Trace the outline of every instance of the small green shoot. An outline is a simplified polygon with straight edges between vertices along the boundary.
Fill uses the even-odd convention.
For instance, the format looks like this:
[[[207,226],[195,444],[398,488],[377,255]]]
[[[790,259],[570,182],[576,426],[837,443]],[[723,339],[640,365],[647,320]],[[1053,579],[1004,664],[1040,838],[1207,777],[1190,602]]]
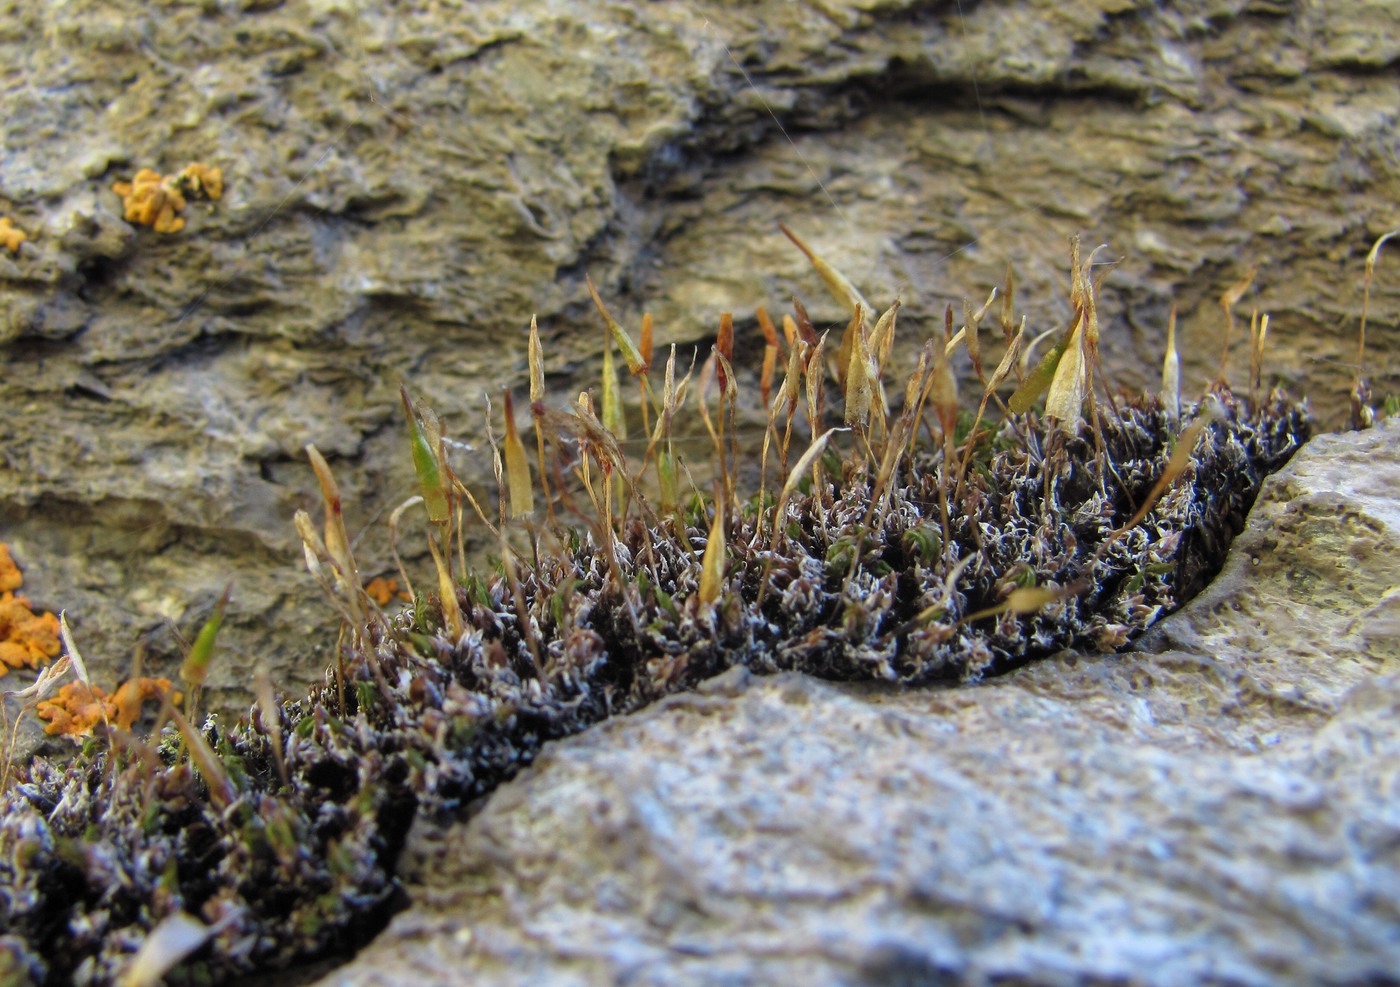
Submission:
[[[230,581],[217,601],[213,611],[201,627],[179,670],[179,677],[186,685],[186,713],[192,720],[197,719],[198,704],[213,658],[216,638],[223,623],[231,596],[232,586]]]

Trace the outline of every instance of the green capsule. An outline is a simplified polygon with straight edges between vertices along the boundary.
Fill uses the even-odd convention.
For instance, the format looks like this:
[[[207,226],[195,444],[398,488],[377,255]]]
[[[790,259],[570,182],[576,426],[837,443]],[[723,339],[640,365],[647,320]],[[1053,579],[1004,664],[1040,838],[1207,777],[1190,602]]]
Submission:
[[[405,387],[401,386],[401,395],[409,425],[413,460],[425,506],[431,522],[436,525],[445,525],[449,523],[451,516],[447,479],[437,454],[425,433],[421,420],[412,405]]]
[[[1007,402],[1009,409],[1016,414],[1023,414],[1029,410],[1040,396],[1050,387],[1061,359],[1067,350],[1074,333],[1070,332],[1053,347],[1041,360]]]
[[[180,669],[180,677],[190,689],[203,686],[213,655],[215,641],[224,619],[231,592],[232,583],[229,583],[215,606],[214,611],[201,628]]]

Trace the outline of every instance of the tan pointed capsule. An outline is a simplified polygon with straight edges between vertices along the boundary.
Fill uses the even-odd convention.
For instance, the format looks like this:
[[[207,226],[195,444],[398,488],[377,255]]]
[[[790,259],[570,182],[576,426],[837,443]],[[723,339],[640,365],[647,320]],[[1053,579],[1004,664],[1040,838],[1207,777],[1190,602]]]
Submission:
[[[730,381],[725,366],[732,365],[734,346],[734,330],[732,312],[722,312],[720,316],[720,323],[715,346],[718,353],[723,359],[718,368],[718,381],[722,399],[727,391]]]
[[[702,605],[713,605],[721,596],[725,565],[726,547],[724,527],[724,506],[721,500],[716,502],[715,513],[702,559],[702,564],[698,592],[698,596]]]
[[[965,334],[964,341],[975,373],[979,379],[985,379],[982,367],[980,344],[979,321],[971,307],[970,302],[965,296],[963,300],[964,312],[964,326]]]
[[[950,447],[956,426],[958,406],[958,396],[956,380],[951,367],[951,362],[944,350],[935,346],[935,357],[931,383],[929,401],[938,417],[945,441]]]
[[[876,320],[877,314],[861,294],[848,279],[818,255],[784,225],[780,223],[780,229],[808,258],[834,298],[849,311],[860,314],[869,325]]]
[[[798,334],[802,340],[811,346],[815,346],[818,340],[818,335],[808,313],[800,301],[795,296],[792,300]]]
[[[775,376],[779,345],[777,332],[765,308],[759,307],[756,311],[757,319],[765,340],[762,368],[760,376],[760,394],[763,408],[769,408],[772,385]]]
[[[530,389],[530,399],[532,403],[542,401],[545,397],[542,347],[537,326],[536,317],[532,314],[528,344],[528,354]]]
[[[1070,301],[1073,308],[1078,312],[1082,312],[1084,308],[1083,285],[1081,277],[1081,239],[1078,234],[1070,235],[1069,242],[1071,253],[1070,263],[1071,283]]]
[[[1001,361],[995,370],[988,384],[988,393],[995,390],[1009,375],[1024,344],[1025,319],[1023,315],[1019,329],[1008,339],[1008,346]]]
[[[790,417],[795,413],[801,393],[802,365],[802,357],[799,346],[793,344],[789,349],[784,378],[780,386],[776,407],[781,407],[786,404],[786,414]]]
[[[508,390],[504,394],[505,420],[504,453],[507,483],[511,508],[511,516],[517,518],[528,515],[534,511],[533,486],[526,453],[514,421],[512,396]]]
[[[1014,309],[1015,279],[1010,263],[1008,262],[1005,281],[1002,293],[1002,302],[1000,312],[1000,323],[1005,342],[1010,345],[1015,330]]]
[[[849,384],[850,366],[856,335],[867,332],[859,308],[851,315],[842,334],[836,350],[835,359],[838,386],[844,395]]]
[[[1034,613],[1069,594],[1068,590],[1034,586],[1016,588],[998,605],[972,613],[961,619],[959,623],[964,624],[1005,613],[1020,615]]]
[[[927,348],[919,354],[918,362],[914,371],[909,377],[906,383],[904,406],[905,414],[912,416],[915,412],[926,381],[928,351]]]
[[[1230,286],[1221,296],[1219,300],[1226,319],[1219,367],[1217,371],[1217,381],[1223,383],[1225,380],[1226,370],[1235,323],[1233,308],[1250,288],[1258,272],[1258,266],[1250,268],[1242,278]]]
[[[1266,313],[1260,316],[1256,308],[1251,317],[1251,345],[1250,390],[1251,400],[1257,405],[1261,395],[1263,363],[1270,316]]]
[[[601,421],[619,440],[627,437],[626,422],[621,399],[620,384],[612,351],[611,344],[605,346],[603,354],[602,386],[601,391]]]
[[[827,336],[824,332],[818,339],[810,353],[804,374],[805,392],[808,414],[815,421],[820,418],[823,401],[823,357]]]
[[[298,509],[294,515],[294,526],[303,544],[305,562],[312,577],[321,578],[321,560],[328,557],[323,541],[315,528],[314,522],[308,512]]]
[[[870,333],[869,347],[875,362],[877,373],[883,373],[887,365],[894,341],[897,316],[901,306],[900,299],[895,299],[885,313],[881,315]]]
[[[1163,364],[1161,389],[1160,396],[1165,410],[1171,420],[1175,421],[1180,416],[1180,361],[1176,345],[1176,331],[1177,311],[1174,305],[1169,314],[1166,348]]]
[[[456,595],[456,584],[452,577],[449,563],[437,546],[436,540],[430,537],[428,543],[438,576],[438,588],[445,626],[450,638],[454,643],[462,638],[465,628],[459,602]]]
[[[776,329],[765,307],[761,306],[756,309],[756,318],[765,341],[765,345],[776,347],[780,344]]]
[[[586,275],[586,285],[595,305],[604,319],[611,336],[616,342],[631,373],[635,376],[646,372],[649,366],[640,351],[620,325],[613,318],[604,305],[590,278]]]
[[[1025,614],[1037,612],[1061,597],[1061,591],[1046,587],[1031,586],[1018,588],[1011,593],[1004,602],[1006,611],[1015,614]]]
[[[1074,337],[1077,320],[1069,332],[1065,333],[1052,349],[1048,351],[1008,400],[1008,407],[1014,414],[1025,414],[1050,386],[1054,379],[1060,362]]]
[[[801,481],[823,453],[832,435],[850,430],[845,428],[831,428],[813,440],[791,469],[781,492],[781,501],[779,505],[779,518],[783,513],[783,507],[788,499],[797,489]]]
[[[1086,380],[1082,328],[1084,320],[1082,311],[1077,316],[1065,349],[1056,367],[1046,398],[1046,415],[1058,420],[1062,429],[1075,433],[1082,420]]]
[[[983,305],[974,312],[968,299],[964,298],[964,341],[972,361],[974,371],[980,380],[985,380],[982,363],[980,344],[980,324],[998,295],[998,289],[994,287]]]
[[[643,314],[641,326],[639,350],[641,358],[648,370],[653,359],[654,335],[654,326],[652,314],[648,312]]]
[[[677,409],[678,398],[675,380],[676,346],[672,344],[663,376],[663,415],[668,423]]]
[[[1097,286],[1090,275],[1098,252],[1105,249],[1107,245],[1101,245],[1093,250],[1080,271],[1082,297],[1084,306],[1083,335],[1081,346],[1083,357],[1083,371],[1086,396],[1092,400],[1094,370],[1099,364],[1098,350],[1099,346],[1099,325],[1097,315]]]
[[[869,420],[873,395],[875,371],[864,327],[857,324],[851,334],[851,346],[845,377],[845,407],[844,420],[846,424],[866,424]]]
[[[772,385],[776,372],[776,363],[778,352],[777,347],[765,347],[760,378],[760,394],[763,408],[769,408]]]
[[[360,585],[343,516],[341,494],[327,463],[313,444],[308,444],[305,450],[319,482],[326,512],[324,529],[325,545],[328,555],[335,564],[340,579],[344,581],[347,594],[353,595]]]

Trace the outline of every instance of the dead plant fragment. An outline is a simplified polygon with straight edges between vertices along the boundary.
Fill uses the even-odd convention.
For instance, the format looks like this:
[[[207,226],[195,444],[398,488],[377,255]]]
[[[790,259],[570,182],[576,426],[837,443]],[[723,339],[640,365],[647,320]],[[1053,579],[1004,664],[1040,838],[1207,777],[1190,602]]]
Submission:
[[[331,465],[307,447],[324,503],[322,523],[297,515],[307,566],[345,623],[325,684],[298,702],[275,701],[266,687],[246,720],[228,727],[209,717],[197,729],[165,699],[165,730],[145,740],[96,742],[65,768],[39,761],[0,805],[0,960],[39,983],[109,984],[131,969],[146,938],[173,927],[192,951],[166,975],[174,983],[226,980],[341,948],[384,920],[395,891],[394,862],[414,813],[455,814],[533,761],[543,745],[740,664],[760,673],[791,669],[834,679],[919,683],[980,679],[1068,647],[1119,649],[1201,587],[1220,563],[1266,475],[1285,463],[1309,432],[1302,406],[1254,382],[1243,398],[1218,383],[1198,405],[1180,399],[1175,359],[1167,355],[1161,394],[1112,394],[1096,370],[1100,331],[1092,263],[1071,250],[1072,317],[1043,358],[1026,367],[1028,316],[1017,317],[1011,276],[978,307],[967,301],[902,374],[892,366],[900,302],[879,313],[844,276],[787,230],[850,317],[836,340],[817,330],[799,301],[780,332],[762,311],[762,368],[734,365],[742,322],[725,313],[694,381],[673,347],[655,382],[650,318],[634,337],[589,283],[609,352],[621,352],[641,403],[629,408],[610,356],[595,400],[587,391],[564,411],[546,404],[538,328],[528,332],[533,458],[505,401],[504,453],[494,440],[496,491],[473,490],[455,470],[441,420],[402,389],[408,449],[420,492],[392,513],[391,529],[421,507],[435,572],[417,580],[412,604],[386,615],[387,591],[362,587]],[[676,429],[688,418],[703,423],[711,444],[710,469],[684,460]],[[467,531],[488,532],[500,555],[493,571],[467,565]],[[952,365],[966,349],[981,393],[966,394]],[[1001,353],[984,324],[1000,297]],[[738,427],[740,407],[764,424],[756,436]],[[1263,365],[1263,328],[1254,333],[1252,369]]]

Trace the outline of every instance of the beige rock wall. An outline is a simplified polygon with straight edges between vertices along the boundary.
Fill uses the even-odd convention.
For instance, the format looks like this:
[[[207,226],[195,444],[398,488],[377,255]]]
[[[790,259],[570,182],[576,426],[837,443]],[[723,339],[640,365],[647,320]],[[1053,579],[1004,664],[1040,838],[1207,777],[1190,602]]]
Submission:
[[[840,316],[775,225],[786,220],[879,300],[904,297],[907,332],[935,327],[945,304],[985,292],[1013,264],[1031,326],[1047,329],[1067,316],[1065,236],[1078,230],[1120,264],[1104,284],[1105,351],[1113,377],[1130,384],[1151,380],[1170,305],[1180,306],[1188,388],[1211,375],[1220,347],[1219,293],[1255,264],[1261,275],[1242,305],[1273,314],[1271,374],[1311,393],[1329,421],[1339,420],[1366,249],[1380,232],[1400,225],[1395,80],[1400,20],[1392,3],[1082,0],[1051,3],[618,3],[102,2],[0,3],[0,211],[32,235],[16,256],[0,250],[0,534],[13,545],[40,602],[69,610],[88,651],[120,669],[141,640],[164,671],[230,577],[237,583],[214,699],[239,706],[255,661],[292,689],[329,661],[334,619],[303,576],[289,521],[313,491],[300,447],[314,440],[341,475],[366,570],[387,568],[383,514],[413,491],[394,389],[405,378],[479,447],[484,396],[523,382],[523,329],[538,312],[561,396],[590,378],[600,330],[581,286],[588,271],[629,324],[653,310],[662,342],[704,339],[722,308],[780,307],[797,290],[823,321]],[[146,166],[170,173],[195,160],[223,167],[228,193],[217,205],[192,204],[179,235],[128,226],[110,185]],[[1400,281],[1383,260],[1373,299],[1371,372],[1381,394],[1399,392]]]

